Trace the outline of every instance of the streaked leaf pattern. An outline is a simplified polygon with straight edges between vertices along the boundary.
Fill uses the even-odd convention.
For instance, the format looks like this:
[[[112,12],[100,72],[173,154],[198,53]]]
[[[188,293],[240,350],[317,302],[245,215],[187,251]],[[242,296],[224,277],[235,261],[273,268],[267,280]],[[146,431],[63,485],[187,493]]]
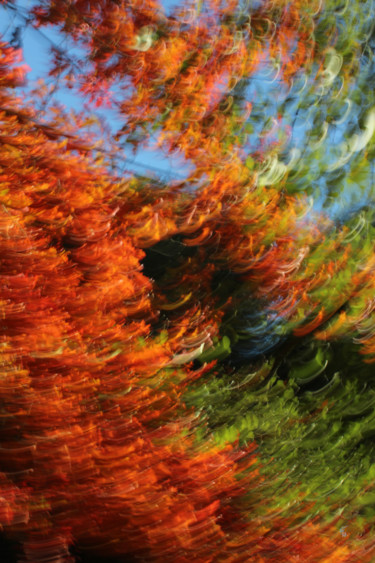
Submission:
[[[343,2],[209,0],[179,3],[168,11],[155,0],[70,0],[37,0],[23,15],[17,2],[2,0],[0,10],[20,15],[33,30],[55,29],[72,49],[51,48],[50,77],[66,82],[91,108],[110,107],[116,112],[117,130],[109,132],[86,113],[70,113],[49,102],[51,90],[40,86],[29,101],[16,90],[27,80],[20,46],[4,37],[0,44],[0,356],[0,521],[3,546],[19,562],[128,561],[182,562],[372,562],[375,556],[374,464],[375,400],[372,366],[375,360],[373,171],[375,123],[373,1]],[[169,180],[123,171],[129,146],[135,154],[152,142],[163,152],[189,165],[187,177]]]

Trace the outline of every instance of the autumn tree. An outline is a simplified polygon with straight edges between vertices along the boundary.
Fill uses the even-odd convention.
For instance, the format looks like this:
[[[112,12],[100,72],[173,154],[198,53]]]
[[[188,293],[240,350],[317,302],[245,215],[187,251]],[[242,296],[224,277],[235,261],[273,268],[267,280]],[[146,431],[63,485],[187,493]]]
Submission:
[[[26,79],[20,46],[3,41],[0,46],[1,345],[2,352],[0,476],[1,496],[0,525],[19,562],[131,559],[149,561],[373,561],[373,437],[375,416],[371,364],[374,360],[374,264],[371,185],[375,114],[373,109],[372,22],[361,3],[354,7],[292,1],[182,3],[168,14],[157,1],[36,1],[26,14],[13,2],[1,2],[37,31],[53,26],[76,50],[51,48],[51,77],[58,77],[95,107],[111,104],[120,126],[114,133],[92,129],[93,119],[84,113],[73,115],[51,105],[48,89],[39,91],[40,105],[21,98],[16,87]],[[168,181],[118,171],[129,146],[138,151],[153,136],[161,150],[184,158],[192,168],[186,179]],[[341,210],[343,198],[350,198],[350,207]],[[275,89],[282,93],[274,104]]]

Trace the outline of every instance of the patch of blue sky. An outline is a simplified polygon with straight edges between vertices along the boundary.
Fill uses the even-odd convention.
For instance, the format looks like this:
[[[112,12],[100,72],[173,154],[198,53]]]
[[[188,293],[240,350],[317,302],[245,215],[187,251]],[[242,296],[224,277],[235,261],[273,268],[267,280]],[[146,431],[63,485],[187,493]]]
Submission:
[[[181,0],[163,0],[162,3],[164,10],[167,15],[171,13],[174,9],[182,5]]]
[[[374,186],[372,169],[362,164],[358,173],[353,173],[356,169],[355,162],[363,157],[364,146],[359,150],[351,150],[354,146],[357,138],[361,139],[365,134],[358,120],[374,105],[373,96],[365,96],[361,91],[361,85],[366,84],[367,76],[374,74],[372,53],[368,53],[367,60],[361,60],[361,71],[359,80],[349,86],[346,100],[341,93],[343,85],[340,70],[340,57],[332,47],[327,52],[327,59],[324,63],[324,71],[319,74],[317,64],[311,66],[308,74],[302,73],[292,81],[292,85],[288,91],[279,78],[277,61],[268,60],[250,80],[246,93],[247,98],[253,103],[253,111],[249,121],[253,127],[253,132],[249,137],[248,148],[249,152],[259,150],[263,138],[269,136],[269,121],[277,116],[276,135],[268,141],[281,141],[278,157],[281,162],[288,165],[294,155],[299,154],[294,166],[289,170],[288,189],[310,196],[312,213],[317,217],[319,213],[324,212],[337,222],[345,221],[350,215],[374,201]],[[355,96],[361,93],[359,102],[355,103]]]

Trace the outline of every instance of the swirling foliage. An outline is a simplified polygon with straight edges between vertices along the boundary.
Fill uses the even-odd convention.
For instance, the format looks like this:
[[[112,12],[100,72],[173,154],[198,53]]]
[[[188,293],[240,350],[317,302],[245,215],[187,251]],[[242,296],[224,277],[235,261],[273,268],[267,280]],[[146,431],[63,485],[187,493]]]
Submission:
[[[168,17],[156,1],[48,0],[36,2],[26,21],[36,28],[52,24],[82,51],[79,59],[55,49],[52,73],[64,77],[99,106],[111,99],[121,122],[108,154],[100,161],[100,149],[85,132],[85,118],[78,116],[69,124],[61,111],[38,113],[14,93],[25,71],[17,62],[20,52],[3,42],[0,46],[1,357],[0,523],[6,537],[18,543],[21,561],[71,561],[78,557],[133,557],[146,561],[333,561],[372,561],[374,557],[373,437],[375,418],[371,363],[375,358],[372,191],[374,118],[371,3],[312,5],[306,2],[205,2],[179,5]],[[154,134],[161,149],[184,156],[193,169],[185,181],[165,183],[142,177],[120,179],[110,168],[118,162],[121,145],[141,146]]]

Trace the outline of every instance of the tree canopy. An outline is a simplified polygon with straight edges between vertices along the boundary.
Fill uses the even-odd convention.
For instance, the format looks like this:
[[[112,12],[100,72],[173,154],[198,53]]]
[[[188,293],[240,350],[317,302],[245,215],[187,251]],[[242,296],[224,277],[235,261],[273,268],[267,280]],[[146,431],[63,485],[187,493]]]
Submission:
[[[40,84],[32,93],[19,91],[28,78],[20,40],[22,25],[0,40],[0,339],[2,368],[0,383],[0,522],[3,546],[9,560],[29,563],[90,561],[221,562],[372,562],[375,556],[374,434],[375,430],[375,322],[374,183],[375,132],[374,2],[202,0],[181,3],[169,10],[155,0],[36,0],[26,10],[13,0],[1,0],[0,11],[15,14],[23,24],[42,34],[52,29],[64,39],[64,47],[50,43],[50,84]],[[187,177],[159,177],[155,174],[133,174],[126,163],[130,149],[137,154],[152,141],[162,152],[187,164]],[[53,100],[59,83],[67,86],[85,102],[85,110],[70,112]],[[110,127],[94,117],[101,107],[114,116]]]

